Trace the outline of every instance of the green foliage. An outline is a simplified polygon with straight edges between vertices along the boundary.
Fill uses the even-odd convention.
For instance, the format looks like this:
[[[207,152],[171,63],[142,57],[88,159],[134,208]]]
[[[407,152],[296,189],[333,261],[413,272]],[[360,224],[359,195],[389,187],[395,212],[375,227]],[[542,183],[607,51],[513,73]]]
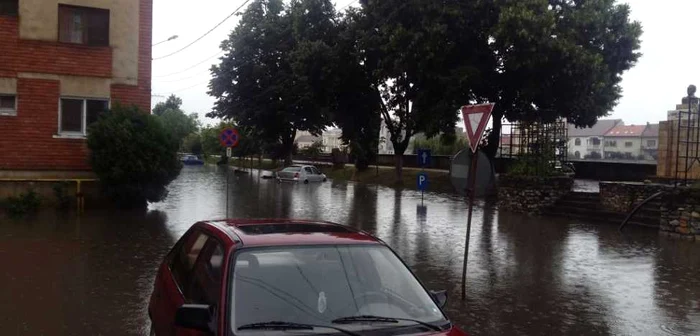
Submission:
[[[126,107],[117,105],[110,111],[102,115],[99,120],[90,127],[87,142],[90,152],[89,160],[94,172],[98,175],[103,190],[120,206],[131,207],[145,206],[148,202],[162,201],[167,195],[167,185],[177,177],[182,166],[177,157],[179,144],[165,128],[158,117],[141,111],[136,106]]]
[[[19,216],[30,213],[36,212],[41,204],[41,200],[38,194],[34,190],[30,190],[25,193],[22,193],[17,196],[12,196],[7,198],[3,203],[3,207],[7,213],[11,216]]]
[[[328,52],[333,42],[331,32],[334,13],[332,4],[327,0],[292,1],[287,8],[282,0],[256,0],[251,3],[243,14],[238,25],[221,46],[226,53],[220,64],[212,67],[213,78],[210,84],[210,94],[216,98],[214,110],[206,116],[233,120],[240,127],[249,127],[256,130],[256,135],[267,144],[280,144],[286,161],[290,161],[296,131],[308,131],[315,135],[320,134],[325,127],[329,126],[327,98],[324,93],[318,93],[310,88],[325,78]]]
[[[467,139],[463,137],[450,137],[446,138],[441,136],[437,136],[427,139],[418,139],[414,140],[414,151],[418,149],[430,149],[432,155],[455,155],[460,151],[469,147]]]
[[[68,194],[68,190],[70,183],[66,181],[58,182],[53,185],[52,188],[59,208],[64,208],[68,207],[71,198]]]
[[[474,14],[481,18],[468,28],[487,32],[470,47],[485,57],[485,62],[479,67],[486,84],[477,90],[479,100],[489,100],[497,103],[493,115],[495,131],[489,139],[489,154],[495,154],[498,147],[502,116],[511,121],[537,121],[550,122],[561,116],[577,126],[592,126],[597,119],[608,114],[616,104],[621,95],[621,74],[635,65],[640,55],[639,50],[642,31],[640,23],[630,21],[630,7],[626,4],[617,4],[615,0],[573,1],[522,0],[518,1],[479,1]]]
[[[514,164],[509,167],[508,174],[515,176],[537,176],[542,177],[559,175],[553,164],[550,160],[543,156],[528,154],[519,156]]]
[[[187,135],[183,141],[181,148],[181,152],[191,153],[197,155],[201,155],[203,152],[202,142],[201,139],[201,135],[197,133],[192,133]]]
[[[170,132],[172,136],[178,143],[182,144],[187,136],[198,131],[201,126],[197,113],[192,113],[188,115],[181,109],[182,99],[174,95],[170,95],[165,102],[158,103],[153,109],[153,114],[160,117],[166,129]]]
[[[176,96],[171,94],[166,100],[165,102],[160,102],[156,104],[152,111],[154,115],[161,116],[166,112],[170,110],[181,110],[182,99]]]
[[[323,143],[320,141],[316,141],[310,146],[299,150],[299,153],[308,157],[312,158],[316,158],[320,155],[322,154],[323,148]]]

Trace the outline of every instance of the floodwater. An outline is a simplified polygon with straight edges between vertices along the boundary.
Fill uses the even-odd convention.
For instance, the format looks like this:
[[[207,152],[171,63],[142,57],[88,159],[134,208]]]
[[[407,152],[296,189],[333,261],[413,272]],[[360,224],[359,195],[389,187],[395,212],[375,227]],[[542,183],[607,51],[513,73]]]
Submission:
[[[392,246],[430,289],[447,289],[450,295],[447,312],[453,321],[474,335],[700,335],[700,244],[668,240],[647,229],[631,228],[624,234],[618,233],[615,226],[560,219],[522,216],[498,211],[493,205],[480,203],[475,208],[469,255],[466,301],[460,299],[460,285],[466,228],[466,204],[461,197],[427,193],[422,207],[420,193],[373,186],[331,181],[320,185],[279,185],[273,181],[261,179],[256,171],[251,174],[231,175],[229,217],[294,217],[335,221],[373,232]],[[225,173],[217,167],[187,167],[172,185],[166,202],[151,205],[147,213],[89,210],[82,216],[47,211],[21,220],[0,219],[0,326],[2,335],[144,335],[148,327],[146,308],[156,268],[166,252],[194,221],[226,217]]]

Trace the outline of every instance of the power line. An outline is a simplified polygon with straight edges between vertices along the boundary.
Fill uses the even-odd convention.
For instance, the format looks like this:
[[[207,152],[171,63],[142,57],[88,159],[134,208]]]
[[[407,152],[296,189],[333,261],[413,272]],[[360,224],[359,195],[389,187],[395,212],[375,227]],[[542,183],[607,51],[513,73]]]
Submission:
[[[182,88],[177,90],[171,91],[167,93],[157,94],[153,96],[165,96],[176,93],[184,91],[195,87],[200,85],[209,83],[209,80],[206,81],[202,82],[201,82],[188,87]]]
[[[182,48],[177,50],[176,51],[161,57],[153,58],[153,60],[157,60],[172,56],[186,49],[194,44],[206,36],[221,25],[226,21],[233,16],[246,5],[252,0],[247,0],[230,14],[220,22],[217,24],[212,28],[201,36]]]
[[[220,51],[215,54],[202,61],[182,70],[177,72],[171,73],[165,75],[153,76],[153,78],[161,78],[179,74],[183,73],[200,65],[224,53],[224,51]]]

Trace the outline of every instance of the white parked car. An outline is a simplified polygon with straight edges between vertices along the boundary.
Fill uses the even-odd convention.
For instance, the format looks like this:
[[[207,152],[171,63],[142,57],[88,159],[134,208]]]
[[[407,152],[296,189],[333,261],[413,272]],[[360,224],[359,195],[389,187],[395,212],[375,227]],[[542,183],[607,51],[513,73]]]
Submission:
[[[280,182],[284,181],[297,182],[302,182],[306,184],[310,182],[325,182],[327,179],[326,175],[320,172],[320,170],[313,166],[307,165],[296,165],[285,168],[277,173],[277,181]]]

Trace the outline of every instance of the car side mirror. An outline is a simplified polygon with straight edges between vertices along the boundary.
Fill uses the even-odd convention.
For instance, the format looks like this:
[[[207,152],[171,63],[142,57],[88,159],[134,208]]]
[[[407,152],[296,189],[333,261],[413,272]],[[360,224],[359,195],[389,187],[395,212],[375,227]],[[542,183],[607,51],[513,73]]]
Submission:
[[[438,305],[440,308],[444,308],[447,302],[448,295],[446,290],[441,290],[437,291],[430,291],[430,293],[433,299]]]
[[[194,304],[184,304],[177,309],[175,317],[175,325],[179,327],[198,330],[207,332],[211,332],[210,323],[213,316],[210,305]]]

